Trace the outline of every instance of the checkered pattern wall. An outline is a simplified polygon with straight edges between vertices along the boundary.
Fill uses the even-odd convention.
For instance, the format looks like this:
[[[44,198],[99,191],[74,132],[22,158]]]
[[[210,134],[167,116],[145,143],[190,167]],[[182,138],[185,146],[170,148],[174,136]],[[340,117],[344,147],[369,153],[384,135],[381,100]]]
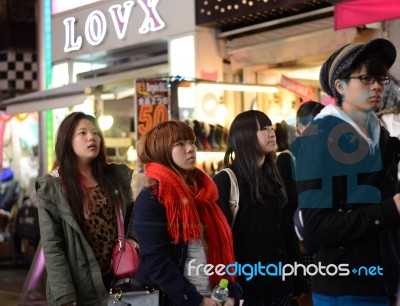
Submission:
[[[37,79],[38,69],[37,58],[35,53],[25,51],[21,52],[9,51],[0,51],[0,91],[7,96],[15,96],[16,93],[20,93],[34,91],[38,89],[38,77]]]

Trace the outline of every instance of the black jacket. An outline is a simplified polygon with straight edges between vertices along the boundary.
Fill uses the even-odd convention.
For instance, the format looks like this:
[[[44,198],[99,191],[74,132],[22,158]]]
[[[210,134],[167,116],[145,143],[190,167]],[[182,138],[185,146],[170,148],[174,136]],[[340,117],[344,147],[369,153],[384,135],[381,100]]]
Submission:
[[[272,265],[278,266],[301,261],[297,243],[297,239],[293,227],[293,223],[283,201],[274,194],[266,194],[263,203],[252,203],[250,196],[249,182],[244,181],[238,174],[234,165],[232,169],[236,175],[240,191],[239,208],[232,230],[234,238],[235,257],[238,263],[254,265],[260,262],[263,266]],[[306,281],[304,277],[297,277],[289,276],[283,281],[281,275],[257,275],[250,279],[247,275],[242,274],[239,279],[243,289],[244,297],[261,298],[276,297],[302,293],[306,290]],[[220,171],[214,178],[220,194],[219,203],[230,225],[232,220],[232,214],[229,209],[230,181],[228,174],[224,171]],[[270,272],[274,272],[271,266]],[[242,270],[250,271],[246,268]]]
[[[400,217],[392,197],[398,192],[397,167],[399,159],[400,143],[397,138],[390,137],[387,131],[381,127],[379,145],[372,149],[349,123],[333,116],[328,116],[314,121],[314,133],[298,138],[291,146],[291,151],[296,155],[296,175],[300,206],[302,210],[307,237],[319,247],[315,261],[325,267],[330,265],[330,275],[316,274],[313,278],[313,291],[324,295],[337,296],[349,295],[374,296],[394,295],[399,290],[400,268]],[[346,267],[348,275],[338,275],[332,265]]]

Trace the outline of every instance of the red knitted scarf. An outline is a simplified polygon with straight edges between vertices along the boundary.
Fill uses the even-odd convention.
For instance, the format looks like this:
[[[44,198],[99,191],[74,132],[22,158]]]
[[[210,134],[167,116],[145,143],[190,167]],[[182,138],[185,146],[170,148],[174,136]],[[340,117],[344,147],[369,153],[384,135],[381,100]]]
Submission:
[[[191,239],[197,239],[201,238],[201,221],[205,229],[205,239],[207,243],[207,258],[209,263],[215,266],[219,264],[227,265],[235,262],[233,247],[232,233],[224,215],[216,202],[218,198],[218,191],[216,185],[209,176],[197,168],[196,173],[197,193],[193,195],[189,186],[185,184],[181,177],[168,168],[162,165],[154,163],[150,163],[145,166],[146,175],[159,183],[155,190],[155,194],[159,202],[166,207],[166,212],[168,223],[168,232],[176,245],[181,238],[186,244]],[[211,286],[217,285],[222,277],[214,273],[210,278]],[[235,278],[224,274],[223,278],[233,281]]]

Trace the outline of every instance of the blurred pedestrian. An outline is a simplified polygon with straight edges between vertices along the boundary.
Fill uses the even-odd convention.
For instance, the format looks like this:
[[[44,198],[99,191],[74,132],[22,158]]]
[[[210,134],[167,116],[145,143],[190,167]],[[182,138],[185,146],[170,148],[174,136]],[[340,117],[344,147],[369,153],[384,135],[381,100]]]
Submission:
[[[17,255],[22,259],[22,267],[29,268],[32,261],[38,245],[40,240],[39,224],[38,215],[38,211],[37,207],[29,196],[25,196],[22,202],[22,206],[18,210],[16,215],[14,237],[14,241],[15,251]]]
[[[276,161],[278,168],[285,185],[288,197],[288,204],[286,207],[289,215],[295,217],[295,213],[298,208],[298,195],[293,170],[295,161],[290,150],[285,150],[278,155]],[[306,129],[312,122],[314,118],[324,107],[324,105],[318,102],[312,101],[308,101],[301,104],[301,105],[296,113],[296,132],[298,136],[301,136]],[[314,253],[304,245],[304,239],[300,235],[299,240],[299,248],[301,255],[303,264],[307,265],[314,264]],[[305,306],[312,305],[311,294],[311,276],[307,276],[308,284],[307,292],[302,297],[298,299],[297,304],[300,306]],[[295,226],[294,221],[291,226]],[[297,233],[299,235],[298,230]]]

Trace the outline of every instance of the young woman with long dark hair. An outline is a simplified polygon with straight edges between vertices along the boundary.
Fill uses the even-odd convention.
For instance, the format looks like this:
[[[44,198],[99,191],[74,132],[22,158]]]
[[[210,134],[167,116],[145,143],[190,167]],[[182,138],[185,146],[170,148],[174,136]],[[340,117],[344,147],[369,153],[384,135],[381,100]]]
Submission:
[[[121,207],[124,212],[131,201],[132,196],[130,187],[132,172],[126,165],[108,164],[106,158],[104,138],[97,121],[94,117],[80,112],[73,112],[62,121],[57,133],[55,150],[58,167],[57,171],[39,178],[36,183],[39,212],[41,242],[43,247],[46,265],[48,286],[47,295],[49,305],[107,305],[108,297],[107,290],[114,277],[112,270],[112,250],[117,241],[116,207]]]
[[[232,229],[234,238],[235,257],[241,265],[249,264],[253,266],[259,263],[264,266],[284,264],[292,264],[296,261],[300,261],[300,255],[297,245],[297,240],[291,220],[285,209],[287,202],[286,191],[275,162],[276,139],[271,120],[266,114],[260,111],[252,110],[240,113],[233,121],[230,127],[224,161],[225,166],[230,167],[237,177],[240,195],[239,202],[239,209]],[[246,275],[242,274],[239,279],[244,291],[244,306],[290,305],[292,297],[303,292],[305,284],[305,278],[289,276],[283,281],[281,277],[269,275],[256,274],[250,280]],[[226,216],[227,220],[231,225],[233,217],[229,206],[230,190],[231,185],[229,176],[225,171],[221,171],[214,178],[220,194],[219,203]]]

